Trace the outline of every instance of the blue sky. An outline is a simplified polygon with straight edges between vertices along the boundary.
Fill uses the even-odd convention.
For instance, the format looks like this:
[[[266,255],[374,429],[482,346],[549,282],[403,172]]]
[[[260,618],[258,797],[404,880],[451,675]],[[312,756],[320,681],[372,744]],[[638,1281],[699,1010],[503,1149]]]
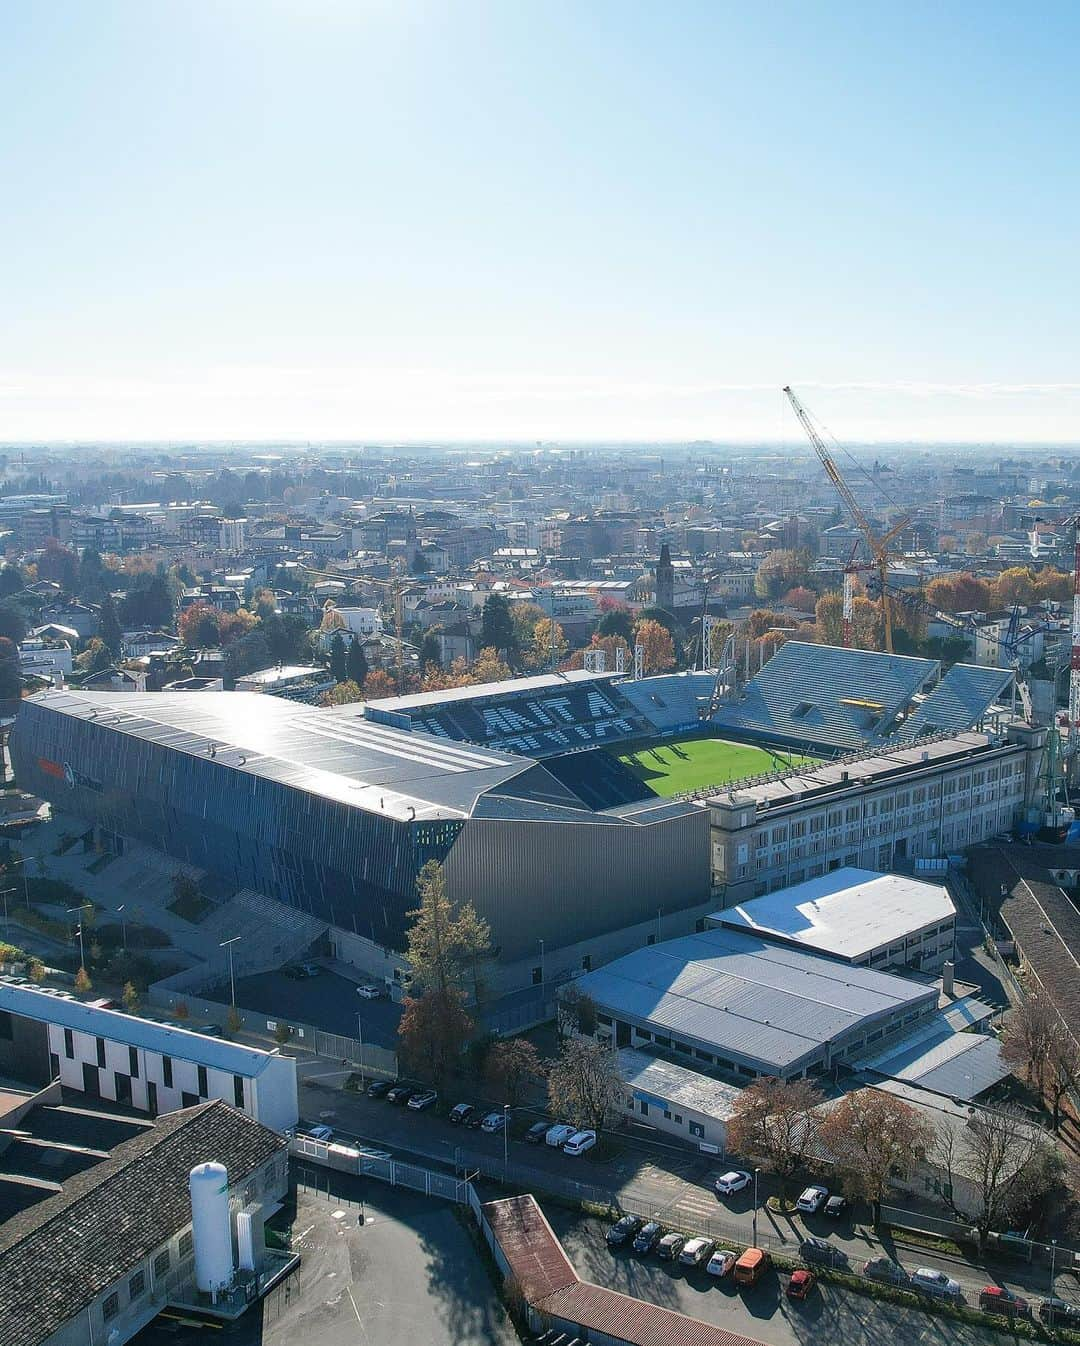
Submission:
[[[5,0],[0,18],[0,438],[796,439],[778,389],[789,380],[841,439],[1080,441],[1077,254],[1080,9],[1071,4],[638,3],[634,0],[460,0]]]

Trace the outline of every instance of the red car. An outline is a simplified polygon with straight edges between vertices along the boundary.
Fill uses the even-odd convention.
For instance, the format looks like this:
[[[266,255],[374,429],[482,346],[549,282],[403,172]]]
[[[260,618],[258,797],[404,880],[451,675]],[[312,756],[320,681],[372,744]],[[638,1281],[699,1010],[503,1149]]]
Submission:
[[[811,1271],[804,1269],[796,1269],[792,1274],[788,1284],[787,1293],[789,1298],[800,1300],[805,1300],[813,1287],[816,1279]]]
[[[1012,1317],[1020,1316],[1025,1317],[1030,1314],[1030,1308],[1027,1300],[1004,1287],[993,1285],[987,1285],[981,1290],[979,1298],[979,1306],[985,1312]]]

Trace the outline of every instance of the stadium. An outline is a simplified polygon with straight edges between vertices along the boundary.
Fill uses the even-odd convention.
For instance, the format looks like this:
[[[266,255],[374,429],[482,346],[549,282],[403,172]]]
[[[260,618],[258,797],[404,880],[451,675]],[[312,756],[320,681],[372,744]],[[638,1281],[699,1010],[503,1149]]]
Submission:
[[[470,900],[490,923],[500,959],[519,981],[534,974],[538,948],[563,951],[562,966],[586,967],[657,938],[692,932],[712,907],[707,798],[736,779],[767,778],[802,764],[975,726],[1009,714],[1000,701],[1012,679],[1008,671],[956,665],[942,678],[936,661],[789,642],[753,678],[716,707],[714,673],[685,673],[639,678],[588,671],[561,673],[323,709],[251,692],[132,693],[51,691],[24,700],[10,739],[18,783],[95,826],[100,844],[119,850],[129,836],[216,875],[225,890],[255,889],[389,949],[402,948],[418,870],[430,858],[444,863],[450,896]]]

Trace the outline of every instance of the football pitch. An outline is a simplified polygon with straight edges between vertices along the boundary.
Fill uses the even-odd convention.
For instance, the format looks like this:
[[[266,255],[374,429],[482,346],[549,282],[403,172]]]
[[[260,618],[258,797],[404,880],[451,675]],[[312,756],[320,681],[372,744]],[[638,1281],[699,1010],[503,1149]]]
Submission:
[[[633,773],[659,795],[664,797],[724,784],[731,781],[803,764],[812,764],[820,759],[782,750],[773,750],[711,737],[704,737],[640,745],[615,755]]]

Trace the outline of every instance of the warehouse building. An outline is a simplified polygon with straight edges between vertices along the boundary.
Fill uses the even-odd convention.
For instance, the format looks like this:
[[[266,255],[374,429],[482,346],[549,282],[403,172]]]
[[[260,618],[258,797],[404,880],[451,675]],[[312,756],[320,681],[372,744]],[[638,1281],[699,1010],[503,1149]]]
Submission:
[[[850,966],[805,950],[768,942],[753,934],[718,927],[632,952],[576,980],[574,987],[592,998],[598,1010],[598,1029],[618,1047],[654,1047],[699,1070],[718,1070],[743,1082],[761,1075],[788,1078],[817,1074],[909,1030],[937,1009],[937,988],[872,969]]]
[[[717,912],[709,923],[754,933],[769,941],[812,950],[855,965],[882,969],[903,968],[937,974],[954,957],[955,909],[945,887],[897,874],[883,874],[847,867]]]
[[[1011,828],[1019,812],[1035,794],[1046,732],[1014,724],[1001,734],[966,732],[773,776],[710,797],[712,882],[724,908],[848,867],[880,871],[902,867],[919,858],[939,858]]]
[[[250,1284],[256,1289],[280,1256],[266,1250],[262,1224],[283,1202],[288,1189],[287,1143],[283,1137],[216,1100],[149,1122],[138,1121],[105,1105],[70,1107],[56,1083],[35,1094],[12,1090],[0,1094],[0,1346],[121,1346],[170,1304],[195,1306],[197,1248],[188,1178],[193,1168],[205,1163],[222,1164],[225,1188],[220,1197],[234,1249],[241,1224],[250,1235]],[[234,1254],[234,1269],[245,1259]]]
[[[49,994],[41,990],[0,984],[0,1073],[42,1085],[58,1079],[63,1086],[92,1098],[113,1101],[155,1116],[217,1098],[267,1126],[279,1131],[296,1124],[298,1117],[296,1061],[291,1057]]]
[[[418,872],[427,860],[443,861],[450,898],[471,901],[490,925],[502,964],[520,963],[527,982],[544,940],[549,977],[558,969],[557,950],[571,949],[577,968],[612,954],[612,937],[639,926],[653,928],[660,907],[670,928],[690,929],[711,910],[707,809],[691,803],[658,799],[615,759],[600,751],[571,754],[562,779],[545,763],[486,745],[481,747],[370,721],[355,706],[326,711],[255,693],[143,694],[48,692],[22,702],[10,747],[21,786],[95,825],[101,843],[119,850],[130,837],[217,876],[229,890],[255,889],[385,948],[402,949]],[[584,690],[567,715],[608,715]]]

